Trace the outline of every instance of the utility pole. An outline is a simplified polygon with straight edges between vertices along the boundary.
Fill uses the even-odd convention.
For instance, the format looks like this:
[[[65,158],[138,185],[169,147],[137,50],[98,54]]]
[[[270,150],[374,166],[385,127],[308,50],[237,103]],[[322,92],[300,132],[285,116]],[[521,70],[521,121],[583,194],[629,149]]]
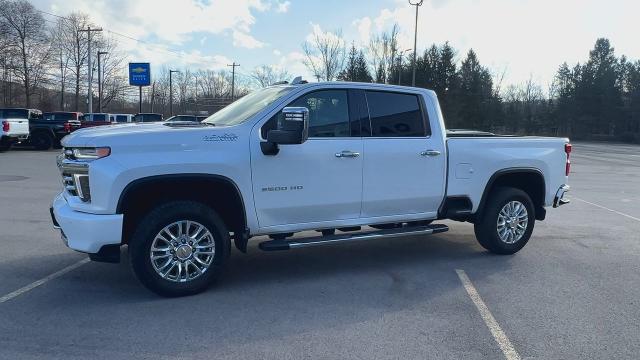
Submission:
[[[408,0],[410,5],[415,6],[415,25],[414,38],[413,59],[412,82],[412,86],[415,87],[416,69],[416,59],[417,39],[417,35],[418,13],[418,8],[423,4],[423,0]]]
[[[91,49],[91,32],[101,32],[103,28],[92,29],[89,25],[86,29],[81,29],[77,31],[82,32],[87,32],[88,36],[88,55],[87,53],[88,59],[88,101],[87,105],[88,113],[92,113],[93,109],[92,108],[92,72]]]
[[[321,75],[319,74],[315,74],[314,76],[316,77],[318,83],[319,81],[320,83]]]
[[[231,96],[231,100],[233,103],[235,96],[235,68],[240,66],[240,64],[236,64],[235,61],[231,64],[226,65],[232,67],[232,83]]]
[[[196,73],[195,78],[195,93],[194,97],[195,103],[195,114],[198,115],[198,77]]]
[[[172,82],[172,74],[175,73],[179,73],[179,71],[177,70],[169,70],[170,94],[169,93],[170,97],[170,116],[173,116],[173,101]]]
[[[99,102],[98,109],[98,113],[102,113],[102,98],[103,84],[103,80],[101,62],[100,60],[102,55],[108,54],[108,52],[106,52],[98,51],[97,56],[98,81]]]
[[[154,109],[155,91],[155,81],[153,81],[152,86],[151,96],[150,103],[150,111],[152,114]]]

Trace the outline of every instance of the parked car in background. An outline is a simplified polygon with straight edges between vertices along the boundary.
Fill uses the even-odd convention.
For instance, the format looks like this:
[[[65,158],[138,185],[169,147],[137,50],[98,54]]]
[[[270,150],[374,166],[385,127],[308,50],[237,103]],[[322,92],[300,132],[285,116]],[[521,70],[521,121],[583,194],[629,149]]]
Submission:
[[[80,120],[83,114],[79,112],[65,112],[59,111],[57,112],[45,112],[40,118],[34,117],[29,119],[29,143],[39,150],[46,150],[52,147],[56,148],[60,148],[60,142],[65,136],[78,129],[81,125]]]
[[[83,116],[81,120],[81,128],[93,127],[95,126],[110,125],[112,124],[111,119],[111,114],[105,113],[88,113]]]
[[[38,110],[34,109],[16,108],[7,108],[3,109],[0,109],[0,151],[6,151],[15,143],[26,140],[29,136],[29,119],[34,118],[42,118],[42,113]]]
[[[133,115],[131,114],[111,114],[111,122],[114,123],[129,123],[133,121]]]
[[[163,121],[163,115],[158,113],[137,113],[133,118],[133,122],[159,122]]]

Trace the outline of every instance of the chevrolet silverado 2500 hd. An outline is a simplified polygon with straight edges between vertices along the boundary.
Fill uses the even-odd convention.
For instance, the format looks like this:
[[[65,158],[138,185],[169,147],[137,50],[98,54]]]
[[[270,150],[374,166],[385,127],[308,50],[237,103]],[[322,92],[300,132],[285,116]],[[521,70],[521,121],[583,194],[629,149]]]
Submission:
[[[231,241],[244,253],[251,236],[270,235],[258,246],[263,250],[284,250],[339,242],[435,233],[449,230],[446,225],[430,223],[438,218],[473,222],[477,239],[485,249],[498,254],[515,254],[529,241],[536,220],[544,220],[547,208],[567,203],[570,145],[567,138],[513,137],[466,131],[446,131],[435,92],[423,89],[375,84],[337,82],[308,84],[296,82],[266,88],[249,94],[200,123],[126,124],[79,130],[63,139],[64,151],[57,159],[65,189],[54,199],[51,212],[54,225],[61,230],[62,238],[71,249],[87,253],[93,260],[118,262],[121,245],[128,244],[130,262],[137,277],[145,286],[162,295],[175,296],[201,292],[218,275],[230,253]],[[318,234],[310,237],[291,237],[296,231],[317,230]]]

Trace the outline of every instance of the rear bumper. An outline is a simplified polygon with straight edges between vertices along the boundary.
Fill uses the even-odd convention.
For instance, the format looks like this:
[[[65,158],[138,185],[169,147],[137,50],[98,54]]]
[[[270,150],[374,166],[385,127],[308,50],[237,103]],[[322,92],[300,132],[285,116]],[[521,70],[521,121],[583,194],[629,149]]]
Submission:
[[[556,208],[563,205],[567,204],[571,201],[570,200],[565,198],[566,192],[567,194],[570,190],[570,186],[566,184],[563,184],[557,191],[555,196],[554,198],[553,207]]]
[[[77,251],[88,253],[98,253],[104,245],[121,245],[123,215],[101,215],[85,213],[76,211],[71,208],[62,194],[59,194],[54,200],[50,211],[52,218],[54,228],[60,229],[62,238],[66,245],[70,248]]]

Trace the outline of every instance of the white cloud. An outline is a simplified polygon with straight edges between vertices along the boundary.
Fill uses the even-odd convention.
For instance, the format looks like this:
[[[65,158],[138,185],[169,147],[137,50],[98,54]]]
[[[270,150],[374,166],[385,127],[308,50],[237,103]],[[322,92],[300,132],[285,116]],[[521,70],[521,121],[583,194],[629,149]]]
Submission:
[[[298,76],[303,76],[304,80],[312,81],[313,77],[305,66],[303,62],[305,60],[305,56],[302,52],[293,51],[281,56],[277,65],[279,68],[287,70],[293,77]]]
[[[36,0],[35,5],[40,8],[58,13],[68,13],[74,11],[80,11],[90,14],[94,21],[105,28],[139,38],[157,38],[159,41],[179,45],[191,39],[193,33],[200,32],[218,34],[231,30],[232,32],[239,31],[248,36],[255,19],[253,12],[263,12],[270,9],[271,4],[258,0],[212,0],[205,2],[189,0],[173,0],[169,1],[145,0],[130,1],[126,0],[97,1],[75,0]],[[247,41],[246,36],[243,40],[237,41],[238,46],[245,44],[255,47],[260,41]]]
[[[232,36],[233,36],[233,45],[237,47],[242,47],[251,49],[258,48],[262,48],[266,44],[256,39],[252,36],[246,33],[234,29]]]
[[[370,17],[365,17],[360,19],[356,19],[352,24],[357,28],[360,39],[359,40],[362,45],[365,46],[369,43],[371,35],[371,31],[372,21]]]
[[[274,49],[273,52],[274,55],[277,56],[281,56],[282,53],[280,53],[282,52],[276,49]]]
[[[277,4],[276,12],[279,13],[284,13],[288,12],[289,8],[291,4],[290,1],[285,1]]]
[[[543,87],[550,82],[559,65],[565,61],[571,64],[585,60],[598,37],[608,37],[616,48],[617,55],[625,54],[635,59],[640,58],[640,48],[637,42],[634,17],[640,12],[640,3],[624,0],[611,0],[604,2],[597,0],[548,0],[526,1],[488,0],[479,1],[473,0],[428,0],[419,8],[418,47],[419,52],[434,43],[440,44],[448,41],[459,51],[458,58],[462,59],[471,47],[476,51],[481,62],[497,73],[507,68],[506,84],[525,82],[530,76],[541,81]],[[388,30],[394,23],[400,24],[400,48],[413,48],[415,8],[408,5],[406,0],[396,0],[395,5],[380,10],[371,20],[375,27],[374,31]],[[360,29],[366,27],[366,17],[354,21],[361,39],[365,37]]]

